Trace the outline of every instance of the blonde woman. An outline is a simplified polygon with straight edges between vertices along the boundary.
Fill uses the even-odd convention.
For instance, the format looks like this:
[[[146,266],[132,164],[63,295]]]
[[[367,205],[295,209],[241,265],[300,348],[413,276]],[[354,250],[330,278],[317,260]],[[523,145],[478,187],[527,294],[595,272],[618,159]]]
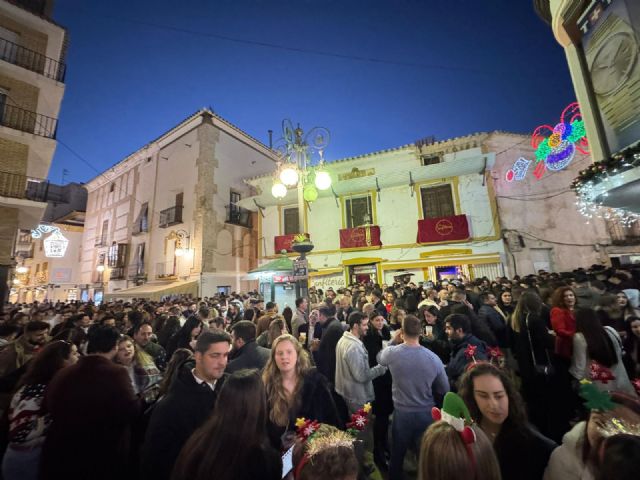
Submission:
[[[158,395],[159,385],[162,379],[162,375],[156,366],[152,357],[136,345],[132,338],[123,334],[118,341],[117,346],[117,352],[114,361],[127,369],[135,393],[139,395],[148,403],[155,401]]]
[[[327,379],[315,369],[311,367],[308,354],[291,334],[283,334],[275,339],[272,344],[270,357],[263,372],[263,379],[267,396],[268,414],[268,433],[273,446],[278,449],[288,445],[283,445],[283,439],[295,431],[295,424],[296,418],[303,417],[336,426],[340,426],[336,407],[332,397]]]

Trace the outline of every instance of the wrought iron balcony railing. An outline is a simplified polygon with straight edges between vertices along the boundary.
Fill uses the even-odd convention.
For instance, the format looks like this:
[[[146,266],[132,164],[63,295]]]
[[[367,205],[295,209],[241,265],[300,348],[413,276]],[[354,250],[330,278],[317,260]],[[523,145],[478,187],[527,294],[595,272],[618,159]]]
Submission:
[[[170,226],[182,223],[182,219],[183,205],[176,205],[176,206],[160,211],[160,215],[159,228],[166,228]]]
[[[0,37],[0,59],[13,64],[60,82],[64,82],[66,70],[66,65],[49,57],[9,41]]]
[[[24,175],[0,171],[0,196],[14,198],[31,200],[41,202],[46,202],[49,188],[49,182],[44,180],[32,178]]]
[[[228,223],[248,228],[251,228],[252,224],[252,212],[246,209],[233,205],[228,205],[225,207],[227,211],[226,219],[226,223]]]
[[[13,105],[5,104],[2,108],[0,105],[0,125],[17,130],[52,139],[56,139],[57,123],[57,119],[20,108]]]

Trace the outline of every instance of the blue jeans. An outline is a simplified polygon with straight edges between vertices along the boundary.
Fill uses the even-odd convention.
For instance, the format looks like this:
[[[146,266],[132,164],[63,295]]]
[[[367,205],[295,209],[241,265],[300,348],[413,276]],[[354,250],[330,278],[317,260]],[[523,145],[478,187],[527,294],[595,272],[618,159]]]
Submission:
[[[38,477],[38,471],[39,463],[42,447],[38,446],[30,450],[14,450],[9,446],[6,451],[2,464],[2,472],[4,480],[36,480]]]
[[[403,412],[396,409],[393,414],[392,427],[392,436],[391,455],[389,471],[389,480],[401,480],[404,478],[403,467],[404,460],[407,450],[413,446],[418,454],[420,450],[420,444],[423,433],[433,421],[430,410],[426,412]]]

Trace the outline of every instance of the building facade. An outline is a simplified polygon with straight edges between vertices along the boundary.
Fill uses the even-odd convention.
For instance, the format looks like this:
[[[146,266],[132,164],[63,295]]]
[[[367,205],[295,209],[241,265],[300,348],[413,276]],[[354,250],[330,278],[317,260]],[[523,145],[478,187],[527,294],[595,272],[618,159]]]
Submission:
[[[267,147],[209,110],[203,108],[184,121],[87,183],[88,196],[87,215],[83,240],[81,269],[82,287],[80,297],[86,299],[146,297],[156,298],[173,293],[190,293],[196,296],[208,296],[218,291],[245,291],[255,285],[245,274],[257,265],[256,248],[255,214],[237,207],[237,202],[252,194],[251,188],[243,182],[244,178],[272,170],[275,166],[273,152]]]
[[[9,298],[10,302],[57,301],[69,301],[79,299],[81,251],[87,198],[87,193],[82,185],[74,183],[63,186],[48,184],[47,207],[40,224],[31,230],[20,230],[17,235],[15,248],[16,272],[13,280]]]
[[[493,278],[504,274],[505,252],[501,235],[491,173],[496,155],[483,147],[488,134],[477,134],[440,142],[422,142],[380,152],[330,162],[325,166],[332,178],[332,189],[323,192],[310,204],[305,202],[303,225],[299,224],[297,190],[291,188],[283,199],[278,200],[271,195],[272,174],[250,179],[246,182],[260,193],[254,197],[242,200],[239,205],[257,212],[259,236],[258,255],[262,263],[278,257],[283,250],[290,253],[291,238],[298,233],[307,233],[315,247],[307,256],[310,270],[310,286],[336,288],[357,282],[393,283],[395,277],[408,276],[415,282],[449,278],[464,275],[470,278],[486,276]]]
[[[38,225],[46,207],[46,179],[56,146],[57,118],[64,91],[66,31],[50,19],[51,1],[8,1],[0,0],[0,153],[0,244],[0,301],[6,299],[8,292],[7,283],[15,263],[13,259],[16,234],[20,229],[30,230]]]

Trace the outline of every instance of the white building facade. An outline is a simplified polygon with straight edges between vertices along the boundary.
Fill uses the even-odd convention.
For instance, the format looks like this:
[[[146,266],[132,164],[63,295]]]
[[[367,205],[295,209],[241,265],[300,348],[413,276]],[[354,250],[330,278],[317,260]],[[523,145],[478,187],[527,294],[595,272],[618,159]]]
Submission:
[[[269,148],[207,109],[202,109],[175,127],[87,183],[88,198],[82,258],[82,298],[99,300],[104,296],[111,298],[158,298],[173,293],[187,293],[197,296],[209,296],[218,291],[241,291],[256,286],[245,274],[257,264],[256,251],[255,215],[236,206],[236,202],[252,194],[251,188],[243,182],[244,178],[272,170],[275,165],[273,154]]]
[[[462,276],[470,278],[486,276],[493,278],[504,274],[505,252],[501,236],[490,172],[496,156],[482,146],[487,134],[477,134],[440,142],[425,142],[327,163],[326,168],[332,178],[332,189],[321,192],[319,198],[310,204],[305,202],[303,225],[299,225],[297,190],[291,188],[283,199],[277,200],[271,195],[272,175],[247,180],[260,194],[240,202],[241,206],[257,212],[259,234],[258,255],[262,264],[281,255],[278,250],[289,245],[293,234],[307,233],[315,247],[307,256],[311,270],[309,284],[323,288],[336,288],[357,282],[391,284],[396,276],[410,274],[415,282]]]

